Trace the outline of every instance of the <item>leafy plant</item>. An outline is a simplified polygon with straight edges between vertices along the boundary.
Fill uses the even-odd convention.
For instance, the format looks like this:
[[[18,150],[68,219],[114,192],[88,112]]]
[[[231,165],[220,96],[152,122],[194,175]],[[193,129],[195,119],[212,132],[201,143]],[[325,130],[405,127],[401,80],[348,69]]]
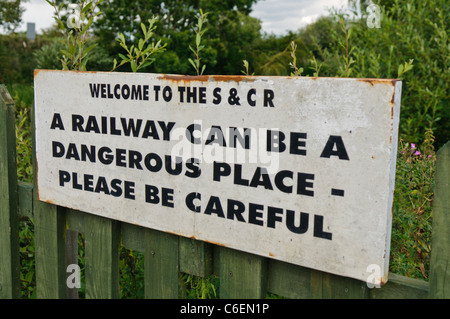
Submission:
[[[194,53],[195,57],[195,61],[191,58],[188,59],[198,75],[202,75],[206,67],[206,63],[201,66],[200,62],[201,58],[200,57],[200,52],[206,47],[203,45],[201,45],[202,36],[208,29],[203,29],[203,25],[207,22],[207,15],[210,13],[203,13],[203,9],[200,9],[200,13],[197,16],[197,23],[193,30],[196,36],[195,39],[196,48],[195,49],[189,44],[189,49]]]
[[[55,21],[65,37],[60,41],[65,47],[59,51],[63,55],[60,60],[64,70],[72,70],[85,71],[89,52],[97,45],[96,43],[92,44],[85,48],[85,46],[90,38],[88,36],[89,32],[88,32],[94,21],[94,18],[101,14],[101,12],[96,12],[97,7],[104,0],[97,0],[91,1],[81,0],[79,6],[76,4],[73,14],[69,15],[67,22],[67,26],[63,23],[61,13],[61,8],[57,6],[55,0],[45,0],[54,8],[56,16]]]
[[[249,72],[249,62],[247,60],[243,60],[243,62],[244,70],[241,70],[241,71],[244,75],[248,76],[250,75]],[[254,75],[254,73],[250,74],[253,75]]]
[[[412,70],[413,66],[413,59],[410,59],[409,62],[405,62],[404,64],[400,64],[398,68],[398,73],[397,77],[400,79],[402,79],[403,74],[411,70]]]
[[[61,43],[60,39],[56,39],[50,43],[43,46],[37,50],[32,53],[35,58],[36,62],[36,69],[47,69],[52,70],[52,69],[56,70],[61,68],[60,51],[64,49],[65,46]]]
[[[429,129],[426,133],[425,140],[420,148],[418,144],[400,141],[399,154],[397,161],[396,185],[394,196],[394,204],[390,270],[404,276],[428,280],[431,246],[432,210],[435,166],[436,157],[433,146],[434,136]]]
[[[290,67],[294,69],[294,70],[293,74],[291,71],[291,76],[300,76],[303,71],[303,68],[298,68],[296,64],[297,64],[297,60],[296,55],[297,46],[293,40],[290,45],[291,51],[290,55],[292,58],[292,62],[289,63]]]
[[[120,248],[120,263],[119,267],[120,271],[120,284],[121,298],[126,299],[140,299],[144,298],[144,254],[137,251],[127,249],[122,245]]]
[[[21,292],[22,298],[27,299],[32,299],[36,297],[36,286],[35,263],[34,233],[34,224],[32,219],[27,217],[19,216],[19,247],[20,269],[20,276]]]
[[[345,50],[345,54],[342,58],[344,63],[340,67],[340,72],[341,76],[349,77],[352,72],[352,70],[351,65],[356,62],[355,61],[351,55],[353,50],[354,50],[354,47],[350,48],[349,45],[349,40],[352,34],[352,28],[348,28],[345,23],[344,19],[339,19],[339,20],[342,32],[344,33],[345,37],[345,42],[339,41],[339,45]]]
[[[192,299],[212,299],[217,298],[217,292],[216,290],[218,286],[218,279],[216,276],[212,275],[206,278],[199,277],[191,275],[186,274],[182,274],[182,279],[186,286],[187,298]]]
[[[321,69],[321,65],[319,65],[314,55],[311,60],[311,62],[313,65],[313,66],[309,68],[313,70],[314,70],[313,76],[316,77],[320,76],[319,75],[320,69]]]
[[[16,127],[16,146],[17,168],[17,175],[18,179],[22,181],[31,182],[33,174],[31,161],[32,155],[32,145],[30,133],[30,129],[26,126],[29,124],[28,112],[30,112],[26,108],[19,111],[17,116]]]
[[[136,72],[140,69],[148,66],[153,63],[155,59],[151,56],[164,51],[167,44],[161,45],[161,39],[155,44],[154,42],[147,44],[154,34],[156,28],[155,24],[158,20],[154,17],[148,20],[150,26],[146,27],[144,23],[140,24],[144,37],[139,39],[137,45],[133,45],[129,48],[126,43],[125,37],[123,33],[119,33],[119,39],[117,39],[121,47],[127,51],[127,56],[119,53],[119,57],[123,60],[117,66],[117,61],[115,58],[113,62],[114,63],[112,71],[125,64],[130,63],[131,68],[132,72]]]

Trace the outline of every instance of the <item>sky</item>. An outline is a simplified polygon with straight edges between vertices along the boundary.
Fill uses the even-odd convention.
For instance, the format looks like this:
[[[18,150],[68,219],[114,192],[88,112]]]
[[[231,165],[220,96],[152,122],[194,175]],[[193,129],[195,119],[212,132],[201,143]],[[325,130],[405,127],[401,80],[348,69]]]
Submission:
[[[331,7],[342,8],[347,2],[347,0],[259,0],[253,7],[253,11],[250,15],[261,20],[263,32],[272,33],[278,35],[286,34],[289,30],[294,32],[312,22],[322,15],[326,15]],[[54,20],[52,19],[53,9],[45,0],[29,0],[22,5],[25,9],[22,18],[23,22],[18,31],[26,31],[26,22],[34,22],[38,33],[43,29],[50,27]]]

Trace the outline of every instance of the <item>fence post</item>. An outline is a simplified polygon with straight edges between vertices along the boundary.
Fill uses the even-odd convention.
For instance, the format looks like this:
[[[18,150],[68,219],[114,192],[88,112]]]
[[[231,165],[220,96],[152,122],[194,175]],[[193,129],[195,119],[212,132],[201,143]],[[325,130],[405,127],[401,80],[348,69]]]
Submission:
[[[8,92],[4,85],[0,85],[0,256],[0,298],[19,298],[20,294],[19,277],[20,279],[19,264],[18,215],[17,211],[18,207],[17,179],[16,158],[15,123],[15,113],[14,102]]]
[[[35,229],[35,245],[36,279],[37,298],[42,299],[62,299],[66,298],[66,282],[65,247],[65,212],[63,208],[47,203],[38,200],[38,190],[37,185],[38,163],[36,163],[36,141],[34,119],[34,106],[32,112],[33,166],[33,177],[34,181],[33,192],[33,209]]]
[[[450,140],[437,152],[437,156],[433,208],[432,238],[430,270],[430,285],[429,296],[432,298],[450,298],[450,200],[450,189],[449,185],[450,175]]]

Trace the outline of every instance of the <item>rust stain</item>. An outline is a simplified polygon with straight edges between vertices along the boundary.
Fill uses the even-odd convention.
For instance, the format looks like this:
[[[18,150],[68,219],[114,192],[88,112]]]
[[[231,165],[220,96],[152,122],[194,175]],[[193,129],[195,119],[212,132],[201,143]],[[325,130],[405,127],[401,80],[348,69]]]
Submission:
[[[275,255],[273,253],[269,252],[269,256],[271,257],[275,257]]]
[[[196,81],[201,82],[206,82],[212,80],[220,82],[234,82],[238,83],[242,81],[252,82],[256,80],[252,77],[248,76],[230,75],[232,76],[220,75],[202,75],[198,76],[180,75],[174,75],[164,74],[158,77],[159,79],[172,81],[179,82],[192,82]]]
[[[74,72],[85,73],[93,74],[100,73],[111,73],[113,72],[101,71],[91,71],[85,70],[87,71],[76,71]]]
[[[208,76],[198,76],[178,75],[174,75],[164,74],[158,77],[160,79],[178,82],[185,82],[200,81],[204,82],[208,80]]]
[[[391,103],[393,107],[395,100],[395,87],[394,89],[390,103]]]
[[[388,274],[386,274],[386,276],[381,277],[380,282],[380,286],[381,286],[385,285],[388,281]]]
[[[211,76],[215,81],[230,82],[230,81],[234,82],[238,82],[237,83],[242,81],[251,82],[255,81],[255,79],[254,77],[246,76],[242,76],[236,75],[230,76],[214,75],[216,76]]]
[[[357,81],[369,83],[371,86],[374,86],[374,82],[377,80],[374,79],[360,79]]]
[[[394,206],[392,203],[391,208],[391,221],[393,219],[394,215]]]
[[[395,87],[395,83],[400,80],[394,79],[389,79],[371,78],[353,78],[356,80],[360,82],[364,82],[368,83],[373,86],[375,84],[379,84],[377,83],[384,84],[389,84]]]
[[[228,247],[225,245],[217,242],[209,241],[205,240],[205,242],[219,246],[224,247]]]
[[[390,102],[391,106],[391,120],[392,120],[394,116],[394,112],[395,98],[395,87],[394,89],[394,93],[393,91],[392,97]]]
[[[99,73],[110,73],[112,72],[100,71],[84,71],[66,70],[57,70],[39,69],[35,69],[34,72],[34,78],[36,78],[36,77],[39,73],[43,71],[46,72],[63,72],[80,73],[96,74]]]
[[[196,238],[196,236],[195,235],[189,236],[183,235],[179,233],[168,231],[166,230],[162,231],[162,232],[178,236],[186,237],[187,238],[196,240],[201,241],[202,241],[215,245],[224,247],[228,247],[226,245],[216,242]]]
[[[49,204],[56,205],[56,203],[51,200],[45,200],[44,202],[48,203]]]

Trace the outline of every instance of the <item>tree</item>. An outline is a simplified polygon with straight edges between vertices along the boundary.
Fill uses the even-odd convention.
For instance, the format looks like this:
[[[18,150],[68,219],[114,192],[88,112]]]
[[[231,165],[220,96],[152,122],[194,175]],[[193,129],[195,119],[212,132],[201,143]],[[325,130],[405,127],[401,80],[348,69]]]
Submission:
[[[251,46],[260,36],[260,21],[249,16],[252,5],[258,0],[139,0],[130,2],[122,0],[107,0],[101,4],[100,9],[103,13],[96,22],[94,28],[100,44],[110,52],[121,52],[121,48],[115,40],[119,32],[124,33],[127,42],[140,37],[140,22],[145,23],[155,15],[159,18],[155,32],[155,37],[167,45],[167,50],[145,71],[150,72],[188,74],[194,74],[195,72],[187,60],[192,54],[188,46],[195,44],[195,35],[192,29],[196,22],[196,16],[200,9],[209,13],[206,25],[207,30],[203,39],[205,48],[202,52],[202,61],[207,64],[206,74],[239,74],[242,66],[242,60],[247,59],[251,62]]]
[[[9,31],[13,31],[21,22],[21,18],[24,10],[21,6],[21,0],[0,0],[0,26],[5,30]]]

